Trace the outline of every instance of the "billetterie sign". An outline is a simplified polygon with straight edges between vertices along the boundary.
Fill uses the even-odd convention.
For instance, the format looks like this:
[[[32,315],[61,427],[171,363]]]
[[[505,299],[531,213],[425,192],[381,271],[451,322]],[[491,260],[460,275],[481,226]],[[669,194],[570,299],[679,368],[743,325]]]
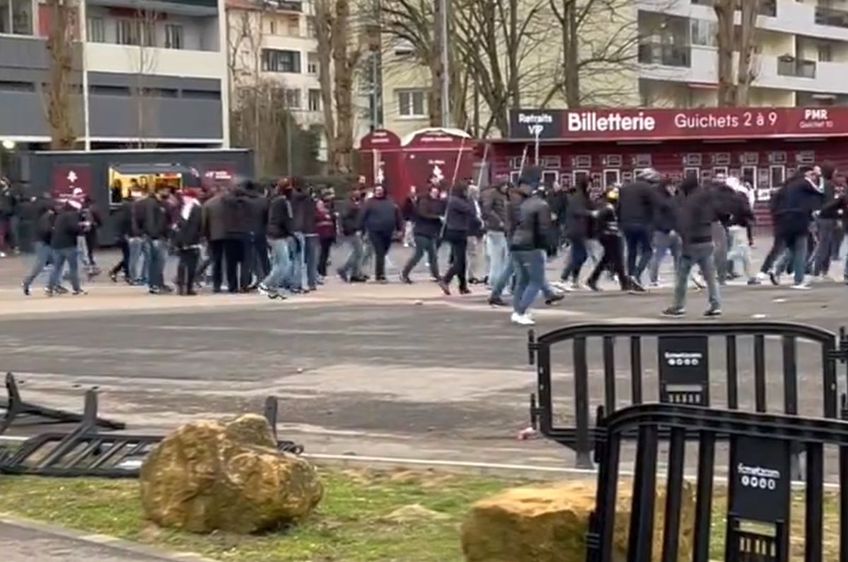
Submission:
[[[814,137],[843,135],[848,136],[848,107],[806,108],[761,108],[650,109],[605,109],[553,110],[518,109],[510,111],[510,137],[518,139],[557,139],[567,141],[605,141],[693,139],[705,140],[774,137]]]

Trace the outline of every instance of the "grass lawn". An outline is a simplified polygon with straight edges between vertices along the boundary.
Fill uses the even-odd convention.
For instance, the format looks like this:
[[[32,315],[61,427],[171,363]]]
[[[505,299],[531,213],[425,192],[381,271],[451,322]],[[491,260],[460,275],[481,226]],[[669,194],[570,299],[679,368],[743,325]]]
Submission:
[[[0,477],[0,511],[84,531],[111,535],[172,550],[196,552],[222,561],[245,562],[458,562],[462,560],[459,543],[459,526],[471,503],[478,499],[522,482],[501,477],[422,471],[367,471],[322,468],[326,494],[316,516],[289,530],[258,536],[236,536],[220,533],[204,536],[159,529],[144,521],[135,480],[57,479],[22,477]],[[836,496],[826,495],[825,518],[825,560],[836,560],[838,551],[838,508]],[[803,560],[803,495],[796,494],[793,510],[793,560]],[[725,496],[715,497],[716,515],[713,519],[714,560],[723,559]],[[414,505],[424,506],[425,510],[398,510]],[[410,511],[412,516],[401,516]]]

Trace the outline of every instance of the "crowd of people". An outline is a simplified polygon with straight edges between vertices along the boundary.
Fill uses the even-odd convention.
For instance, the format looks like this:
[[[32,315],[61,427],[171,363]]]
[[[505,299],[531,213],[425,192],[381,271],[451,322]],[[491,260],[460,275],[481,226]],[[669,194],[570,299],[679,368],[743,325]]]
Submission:
[[[471,292],[469,285],[486,284],[490,306],[509,306],[503,297],[510,291],[513,323],[532,325],[531,308],[541,293],[547,305],[562,300],[565,292],[581,289],[585,263],[595,262],[584,287],[598,292],[603,274],[616,281],[622,291],[639,292],[658,286],[660,265],[670,255],[675,269],[674,298],[665,315],[684,315],[689,283],[708,290],[707,316],[721,315],[720,285],[742,275],[751,286],[792,273],[794,289],[809,289],[807,275],[826,276],[842,242],[847,201],[834,187],[834,166],[803,167],[770,197],[775,242],[758,273],[751,262],[754,190],[736,177],[718,177],[703,183],[691,176],[675,184],[652,169],[642,170],[632,183],[599,190],[580,180],[572,189],[541,185],[539,168],[526,167],[515,186],[500,178],[481,190],[467,180],[448,186],[432,177],[427,187],[397,205],[382,185],[367,189],[363,179],[340,201],[332,189],[317,189],[298,178],[288,178],[269,188],[244,178],[216,191],[134,188],[114,214],[113,221],[122,258],[107,274],[113,280],[146,287],[151,294],[174,293],[189,296],[208,283],[213,293],[257,291],[275,300],[319,289],[329,272],[334,247],[345,248],[334,271],[346,283],[368,282],[372,261],[374,282],[387,283],[387,261],[392,245],[401,242],[415,249],[400,269],[399,282],[412,283],[415,268],[425,259],[430,277],[445,294]],[[43,196],[29,201],[35,215],[35,260],[22,285],[28,296],[33,282],[46,267],[52,268],[45,289],[48,295],[70,292],[81,295],[80,262],[90,278],[100,273],[95,260],[97,233],[104,221],[90,200],[78,192],[60,203]],[[559,282],[546,279],[546,265],[560,253],[566,256]],[[169,256],[176,256],[178,267],[172,286],[164,277]],[[448,263],[441,267],[438,250],[444,245],[450,248]],[[70,290],[61,285],[64,278],[71,282]]]

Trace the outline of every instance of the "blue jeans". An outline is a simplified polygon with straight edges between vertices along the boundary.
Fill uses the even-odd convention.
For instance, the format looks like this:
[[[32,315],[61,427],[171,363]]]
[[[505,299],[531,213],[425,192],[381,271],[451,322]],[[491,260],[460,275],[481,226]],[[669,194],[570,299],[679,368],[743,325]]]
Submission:
[[[698,265],[707,284],[709,305],[715,308],[720,308],[720,298],[716,270],[714,262],[714,247],[712,243],[704,244],[695,244],[683,250],[679,264],[674,291],[674,308],[684,309],[686,302],[686,292],[692,267]]]
[[[539,250],[512,251],[512,261],[516,277],[516,284],[513,299],[513,307],[515,312],[522,315],[526,313],[535,300],[544,285],[545,260],[543,251]]]
[[[167,257],[167,246],[164,240],[157,239],[155,240],[147,240],[146,245],[148,249],[148,286],[151,288],[162,288],[164,285],[164,273]]]
[[[578,280],[581,269],[588,257],[588,253],[586,245],[586,240],[581,238],[570,238],[571,247],[570,258],[561,278],[566,281],[571,277],[575,282]]]
[[[272,270],[261,283],[272,290],[277,290],[283,286],[290,273],[291,262],[290,257],[290,243],[288,238],[283,238],[279,239],[267,239],[271,252]]]
[[[52,251],[49,245],[41,241],[35,241],[35,259],[29,274],[26,277],[23,282],[24,286],[29,287],[39,274],[43,271],[51,256]]]
[[[70,280],[74,291],[78,293],[81,289],[79,274],[79,249],[75,246],[68,248],[52,250],[53,261],[54,263],[53,268],[48,285],[48,289],[54,290],[60,285],[65,263],[69,265]]]
[[[289,238],[290,254],[292,262],[288,283],[289,288],[295,290],[302,290],[304,285],[305,265],[305,238],[303,233],[294,233],[293,237]]]
[[[402,276],[407,277],[418,264],[426,252],[428,258],[430,273],[433,278],[439,278],[438,263],[438,259],[435,238],[418,235],[414,235],[414,245],[415,249],[414,253],[404,267],[402,271]]]
[[[304,256],[305,278],[302,282],[305,281],[310,290],[316,289],[318,276],[318,260],[320,245],[317,234],[308,234],[304,236]]]
[[[514,267],[511,255],[510,258],[506,263],[504,268],[499,277],[493,278],[495,279],[490,278],[492,290],[489,298],[496,299],[500,298],[503,292],[513,275],[514,271]]]
[[[489,257],[490,265],[488,276],[489,283],[493,283],[500,278],[506,268],[510,260],[508,247],[505,234],[504,232],[493,231],[486,234],[486,250]]]
[[[627,274],[638,281],[649,263],[653,254],[651,243],[651,235],[647,227],[639,225],[622,226],[622,231],[626,243],[627,257]]]
[[[350,245],[351,251],[345,263],[340,267],[338,271],[346,276],[353,277],[361,277],[361,265],[363,261],[363,246],[362,239],[358,233],[355,233],[344,237],[343,241]]]
[[[139,270],[139,264],[143,255],[144,240],[139,237],[132,237],[128,239],[129,258],[128,269],[130,279],[134,282],[140,282],[142,278],[146,278],[146,274],[142,274]]]

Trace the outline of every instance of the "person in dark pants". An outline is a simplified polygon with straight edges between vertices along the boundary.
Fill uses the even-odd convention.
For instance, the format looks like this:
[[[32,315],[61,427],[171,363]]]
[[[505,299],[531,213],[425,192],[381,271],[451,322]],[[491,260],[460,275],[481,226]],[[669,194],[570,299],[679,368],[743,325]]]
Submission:
[[[375,281],[379,283],[387,283],[385,271],[385,260],[391,245],[393,236],[402,232],[403,222],[400,210],[394,202],[387,197],[384,187],[377,185],[374,190],[374,196],[364,203],[360,216],[360,227],[367,235],[374,249],[375,275]]]
[[[246,283],[253,287],[266,277],[270,270],[270,265],[267,238],[267,225],[269,209],[269,200],[262,191],[261,187],[258,183],[250,181],[246,184],[246,192],[250,203],[251,217],[251,224],[248,245],[245,251],[246,259],[249,266],[244,268],[245,272],[255,276],[255,283],[249,278]],[[245,280],[241,280],[244,285]]]
[[[619,194],[619,224],[626,243],[627,253],[627,273],[633,279],[639,282],[653,255],[652,242],[652,226],[658,203],[657,198],[658,188],[661,178],[659,173],[651,167],[642,171],[635,181],[622,187]]]
[[[834,253],[834,246],[840,245],[842,238],[838,236],[838,219],[819,216],[816,220],[818,239],[818,243],[814,251],[813,262],[813,276],[827,278],[829,273],[832,257]],[[836,170],[834,165],[826,161],[820,168],[822,176],[823,198],[823,206],[830,204],[836,196],[833,180]]]
[[[178,295],[191,296],[196,295],[195,286],[195,281],[200,255],[200,246],[202,234],[202,208],[198,200],[189,194],[184,193],[178,197],[180,203],[179,216],[176,221],[174,236],[174,245],[177,251],[179,259],[177,274]]]
[[[445,203],[441,199],[438,187],[432,186],[429,191],[428,195],[417,199],[410,214],[413,225],[413,233],[415,249],[414,253],[405,265],[400,275],[401,281],[408,284],[412,282],[409,275],[426,253],[431,276],[435,280],[439,279],[438,257],[436,246],[442,224],[441,220],[444,213]]]
[[[113,222],[117,239],[117,243],[122,255],[122,259],[110,270],[109,275],[112,282],[117,282],[118,272],[123,271],[124,279],[126,282],[131,283],[133,279],[130,269],[130,240],[133,234],[132,221],[132,212],[133,198],[127,198],[122,200],[117,210],[113,216]]]
[[[598,209],[592,211],[592,215],[597,225],[596,229],[598,240],[603,249],[603,256],[587,280],[587,285],[594,291],[599,291],[597,283],[603,271],[608,270],[616,274],[622,291],[634,291],[643,292],[644,288],[636,281],[628,277],[625,271],[622,240],[618,224],[615,205],[618,201],[619,189],[613,188],[606,193],[606,201],[601,204]]]
[[[54,265],[47,288],[47,295],[52,296],[58,293],[65,263],[69,266],[70,279],[74,295],[85,294],[80,285],[79,268],[79,252],[77,244],[77,237],[84,232],[87,226],[82,219],[81,213],[82,205],[80,201],[72,199],[65,203],[64,207],[60,210],[55,219],[51,241],[51,247],[54,261]]]
[[[29,296],[31,284],[44,269],[51,257],[51,240],[55,221],[57,213],[53,207],[47,207],[38,218],[36,224],[35,255],[35,260],[29,273],[23,281],[22,286],[24,294]]]
[[[203,236],[207,239],[212,269],[212,275],[213,293],[221,293],[223,280],[224,253],[227,235],[227,225],[225,218],[224,199],[227,195],[226,191],[222,190],[207,201],[203,206]]]
[[[472,230],[474,223],[478,220],[475,207],[468,197],[468,186],[464,183],[458,183],[453,187],[446,203],[444,231],[443,239],[449,243],[451,250],[450,265],[448,270],[438,284],[446,296],[450,294],[450,284],[454,276],[458,278],[460,294],[469,294],[466,277],[467,267],[466,262],[468,233]]]
[[[322,278],[326,277],[331,248],[335,241],[336,237],[336,225],[335,218],[326,201],[322,200],[317,200],[316,205],[315,228],[320,246],[320,252],[318,260],[317,269],[318,274]]]
[[[225,234],[223,247],[226,264],[226,274],[229,293],[234,293],[247,291],[250,284],[251,274],[249,265],[246,261],[245,251],[250,238],[252,214],[251,204],[244,185],[237,186],[223,197],[222,203]]]
[[[343,265],[336,270],[340,278],[345,282],[361,282],[365,280],[360,267],[362,261],[363,249],[362,239],[359,231],[361,227],[362,193],[358,190],[354,190],[351,194],[349,199],[343,208],[340,218],[340,227],[343,243],[347,243],[350,247],[349,257]]]
[[[570,243],[571,250],[568,263],[561,276],[562,280],[567,282],[571,280],[573,289],[579,288],[579,277],[581,269],[588,257],[588,253],[586,245],[590,229],[590,205],[588,193],[589,186],[587,180],[580,180],[575,189],[568,198],[566,206],[566,236]]]
[[[160,187],[155,193],[147,198],[144,208],[143,231],[148,248],[149,262],[148,287],[150,294],[171,293],[174,289],[164,283],[164,273],[168,252],[167,248],[168,240],[172,227],[171,213],[167,205],[167,201],[171,195],[169,187]]]

